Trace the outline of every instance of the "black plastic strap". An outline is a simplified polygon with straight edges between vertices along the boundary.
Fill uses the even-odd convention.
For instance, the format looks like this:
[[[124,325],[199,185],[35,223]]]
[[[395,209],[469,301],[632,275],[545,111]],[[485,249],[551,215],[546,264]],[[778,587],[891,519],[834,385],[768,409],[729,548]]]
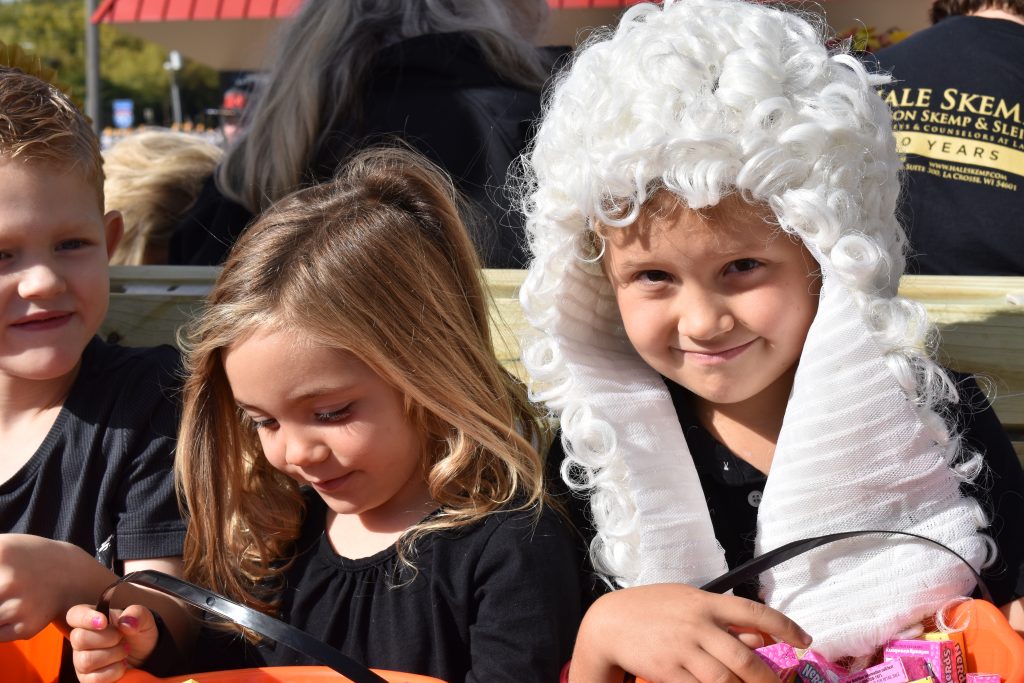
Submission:
[[[317,661],[339,673],[356,683],[387,683],[385,679],[339,651],[297,628],[188,582],[154,570],[131,572],[105,589],[96,606],[96,610],[109,615],[109,605],[115,591],[121,584],[128,583],[150,588],[179,599],[201,610],[235,623]]]
[[[801,554],[833,542],[866,535],[893,535],[909,537],[936,545],[960,559],[971,571],[977,582],[977,588],[984,600],[992,602],[991,593],[978,572],[960,555],[945,545],[927,537],[907,532],[882,530],[862,530],[860,531],[843,532],[794,541],[767,552],[740,565],[719,577],[703,585],[700,589],[713,593],[723,593],[756,578],[759,574]]]

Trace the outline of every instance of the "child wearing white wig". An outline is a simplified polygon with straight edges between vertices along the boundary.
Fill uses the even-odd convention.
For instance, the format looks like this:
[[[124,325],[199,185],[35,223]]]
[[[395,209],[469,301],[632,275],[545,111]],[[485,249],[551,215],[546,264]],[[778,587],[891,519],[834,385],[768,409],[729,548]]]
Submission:
[[[770,670],[749,650],[751,628],[805,646],[833,658],[870,656],[890,638],[910,632],[952,599],[970,594],[976,585],[970,567],[940,547],[899,537],[866,537],[825,546],[761,574],[754,601],[694,589],[747,559],[795,540],[836,532],[872,529],[915,533],[947,546],[984,574],[993,593],[1020,630],[1023,475],[1008,440],[971,379],[950,377],[930,356],[929,325],[923,307],[895,296],[904,265],[905,237],[895,216],[900,168],[886,107],[874,91],[886,78],[870,74],[849,53],[828,51],[816,29],[797,14],[742,0],[668,0],[629,9],[616,30],[585,45],[554,89],[528,162],[527,217],[533,260],[520,298],[535,332],[523,345],[534,392],[562,422],[566,481],[588,495],[595,533],[591,559],[617,589],[597,601],[582,624],[570,672],[571,681],[610,681],[624,669],[652,681],[773,680]]]

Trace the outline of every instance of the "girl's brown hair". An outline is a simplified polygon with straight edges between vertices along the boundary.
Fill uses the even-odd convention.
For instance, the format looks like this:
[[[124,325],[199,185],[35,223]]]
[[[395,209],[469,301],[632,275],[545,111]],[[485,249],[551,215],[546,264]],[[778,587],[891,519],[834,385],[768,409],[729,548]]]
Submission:
[[[176,471],[191,518],[184,551],[186,577],[263,611],[274,609],[276,589],[301,525],[305,507],[297,483],[268,464],[254,431],[244,426],[223,369],[223,352],[258,330],[286,329],[307,335],[311,342],[349,351],[404,394],[411,419],[425,437],[424,475],[441,512],[408,530],[399,545],[407,562],[415,540],[425,533],[472,524],[502,506],[531,507],[543,500],[543,466],[537,449],[546,447],[548,436],[523,387],[501,365],[492,351],[487,295],[474,249],[459,216],[453,186],[442,173],[409,151],[378,149],[356,155],[333,182],[300,191],[281,200],[242,235],[228,258],[203,314],[189,332],[184,406]]]

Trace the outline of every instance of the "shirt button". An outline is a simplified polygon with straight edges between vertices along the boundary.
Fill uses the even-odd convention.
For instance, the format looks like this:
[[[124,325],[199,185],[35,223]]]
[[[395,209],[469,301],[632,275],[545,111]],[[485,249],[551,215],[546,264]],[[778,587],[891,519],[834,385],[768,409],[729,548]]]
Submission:
[[[762,497],[762,492],[758,490],[754,490],[749,493],[747,497],[748,502],[752,507],[756,508],[760,505]]]

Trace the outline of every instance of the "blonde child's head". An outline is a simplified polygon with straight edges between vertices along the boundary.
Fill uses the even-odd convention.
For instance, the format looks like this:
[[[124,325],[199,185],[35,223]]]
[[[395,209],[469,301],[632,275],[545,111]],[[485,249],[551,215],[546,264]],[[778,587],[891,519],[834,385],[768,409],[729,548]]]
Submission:
[[[103,204],[103,165],[99,141],[88,120],[64,92],[49,83],[15,68],[0,66],[0,159],[51,166],[64,172],[76,172],[94,188],[101,208]]]
[[[0,340],[0,374],[11,381],[56,382],[69,391],[84,350],[101,325],[107,310],[109,294],[108,259],[120,239],[122,228],[120,214],[103,211],[103,173],[98,141],[86,118],[63,92],[45,81],[14,68],[0,67],[0,272],[2,276],[0,299],[6,322]]]
[[[191,333],[178,468],[192,517],[185,555],[188,574],[253,604],[265,606],[251,583],[275,574],[298,530],[302,507],[296,483],[275,469],[264,459],[257,433],[244,424],[225,374],[224,357],[254,335],[283,331],[320,348],[333,349],[357,360],[402,395],[407,416],[422,443],[422,469],[431,497],[442,511],[405,534],[405,550],[420,533],[470,523],[503,505],[530,505],[540,499],[542,430],[521,386],[501,366],[492,351],[488,317],[488,300],[473,247],[460,219],[452,186],[440,172],[409,152],[373,149],[354,158],[333,182],[295,193],[275,205],[238,241],[210,297],[208,308]]]
[[[168,246],[173,228],[196,199],[203,182],[213,171],[223,152],[219,147],[198,136],[166,130],[153,129],[127,136],[103,153],[105,177],[104,189],[107,209],[121,212],[125,223],[125,235],[111,259],[112,264],[137,265],[166,263]]]
[[[888,78],[870,73],[845,47],[828,48],[817,18],[745,0],[668,0],[628,9],[617,27],[591,38],[556,81],[532,148],[525,159],[524,208],[533,260],[520,296],[534,330],[523,351],[533,393],[560,417],[568,455],[562,473],[572,486],[589,492],[598,535],[591,553],[600,568],[619,585],[680,581],[698,585],[727,570],[663,375],[704,399],[747,400],[743,386],[772,400],[781,410],[771,477],[758,510],[758,552],[825,527],[911,529],[922,520],[896,512],[903,505],[936,506],[922,534],[943,539],[977,566],[985,559],[986,543],[976,532],[985,523],[974,501],[961,498],[958,481],[977,471],[977,458],[961,461],[958,440],[940,414],[956,390],[931,356],[929,325],[922,306],[896,297],[907,241],[895,215],[900,166],[887,107],[874,90]],[[763,597],[807,628],[828,654],[863,654],[949,596],[968,589],[971,574],[942,558],[919,559],[934,575],[912,578],[929,592],[896,588],[912,574],[895,575],[886,552],[837,552],[828,582],[811,581],[800,562],[763,576]],[[741,315],[726,322],[759,320],[726,344],[706,340],[680,364],[679,342],[701,337],[685,325],[710,302],[745,301]],[[847,583],[867,579],[891,588],[871,595],[882,617],[864,616],[872,627],[856,633],[827,621]],[[780,247],[792,271],[785,287],[744,289],[754,261]],[[748,340],[775,354],[729,377],[726,369],[749,358]],[[656,323],[671,322],[649,348]],[[898,481],[884,499],[882,481]],[[644,290],[639,298],[626,295],[636,283]],[[742,253],[729,257],[731,245],[743,242]],[[751,293],[770,297],[749,306]]]

